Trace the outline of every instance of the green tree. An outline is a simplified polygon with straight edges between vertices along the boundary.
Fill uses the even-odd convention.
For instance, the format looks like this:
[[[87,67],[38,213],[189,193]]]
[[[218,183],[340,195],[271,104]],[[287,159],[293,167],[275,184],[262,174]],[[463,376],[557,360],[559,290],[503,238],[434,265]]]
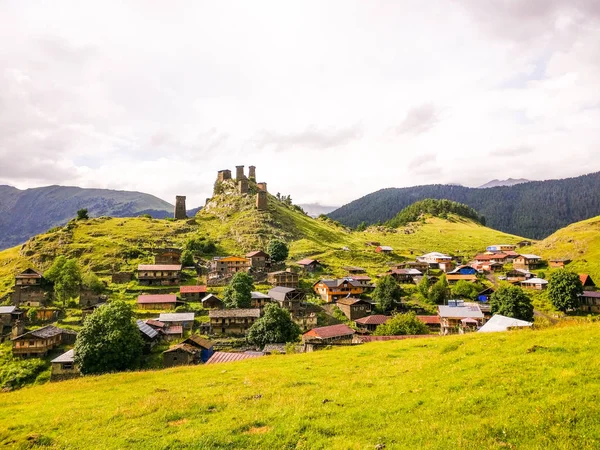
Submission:
[[[69,300],[75,298],[79,293],[82,280],[81,274],[76,259],[69,259],[61,255],[55,259],[52,265],[44,274],[44,278],[52,282],[54,287],[54,291],[57,300],[63,303],[64,307]]]
[[[83,374],[96,374],[128,370],[139,368],[144,344],[135,320],[132,308],[123,301],[117,300],[101,306],[92,314],[85,319],[83,326],[78,334],[75,344],[75,362]]]
[[[365,221],[363,221],[356,227],[356,231],[361,232],[365,231],[367,227],[367,225]]]
[[[469,299],[473,299],[477,295],[478,291],[477,286],[473,283],[469,282],[465,280],[460,280],[451,288],[452,296],[456,298]]]
[[[579,295],[583,293],[583,286],[579,277],[576,273],[571,272],[567,270],[560,270],[553,273],[548,280],[548,296],[554,307],[559,310],[565,312],[569,310],[577,308],[579,304]]]
[[[104,283],[103,283],[95,273],[89,270],[82,278],[82,285],[96,294],[100,294],[104,291],[105,287]]]
[[[509,285],[505,285],[497,289],[492,295],[490,299],[490,305],[492,314],[498,314],[526,321],[532,321],[534,316],[534,309],[530,298],[520,287]]]
[[[429,330],[427,326],[417,318],[415,312],[411,312],[404,314],[396,314],[385,323],[378,326],[373,335],[380,336],[407,335],[429,334]]]
[[[287,245],[283,242],[279,240],[271,240],[268,247],[268,252],[273,262],[279,262],[283,261],[287,259],[289,253],[289,249]]]
[[[223,292],[223,302],[227,308],[249,308],[251,305],[251,293],[254,288],[252,276],[244,272],[237,272],[232,278],[230,282]]]
[[[430,284],[428,276],[424,274],[422,279],[419,283],[417,287],[418,291],[426,301],[429,297]]]
[[[442,304],[448,299],[449,289],[445,274],[431,287],[429,295],[429,301],[435,304]]]
[[[184,267],[191,266],[195,265],[194,255],[192,251],[187,249],[182,251],[181,258],[181,262]]]
[[[403,294],[402,288],[392,276],[388,275],[381,278],[378,282],[373,292],[372,297],[377,303],[381,311],[387,311],[391,310],[396,302],[399,301]]]
[[[280,308],[278,304],[270,303],[265,306],[263,316],[257,320],[249,329],[247,335],[247,341],[251,344],[261,348],[266,344],[273,343],[286,343],[295,341],[298,337],[301,331],[297,324],[292,321],[290,314],[287,310]]]
[[[77,211],[77,220],[84,220],[89,219],[88,211],[86,208],[82,208]]]

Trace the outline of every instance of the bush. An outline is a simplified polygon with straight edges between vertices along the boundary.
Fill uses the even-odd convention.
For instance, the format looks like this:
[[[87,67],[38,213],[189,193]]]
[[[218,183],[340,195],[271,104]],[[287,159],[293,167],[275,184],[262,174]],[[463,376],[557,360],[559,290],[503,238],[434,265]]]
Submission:
[[[289,253],[289,249],[287,245],[283,242],[279,240],[272,240],[269,244],[268,248],[268,252],[273,262],[279,262],[283,261],[287,259]]]
[[[492,314],[498,314],[526,321],[532,321],[534,316],[534,308],[530,298],[520,287],[507,285],[499,288],[490,298],[490,305]]]
[[[89,219],[88,211],[86,208],[82,208],[77,211],[77,220],[85,220]]]
[[[583,286],[579,277],[576,273],[571,272],[567,270],[560,270],[553,273],[549,279],[548,288],[548,296],[554,307],[560,311],[565,312],[577,308],[579,301],[579,295],[583,293]]]
[[[385,323],[378,326],[373,335],[380,336],[407,335],[412,335],[429,334],[429,330],[427,326],[417,318],[415,312],[411,312],[404,314],[396,314]]]
[[[377,303],[381,311],[387,311],[391,310],[395,303],[400,300],[403,294],[402,288],[394,278],[388,275],[379,280],[374,291],[373,292],[372,297]]]

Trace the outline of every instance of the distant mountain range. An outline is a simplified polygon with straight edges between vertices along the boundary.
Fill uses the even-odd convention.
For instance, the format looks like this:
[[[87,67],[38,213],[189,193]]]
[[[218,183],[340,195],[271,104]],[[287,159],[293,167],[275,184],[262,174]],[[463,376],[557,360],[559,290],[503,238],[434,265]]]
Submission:
[[[510,179],[503,180],[499,180],[495,179],[485,184],[478,187],[479,189],[496,187],[505,186],[513,186],[515,185],[529,182],[531,180],[523,179],[518,179],[508,178]]]
[[[369,224],[388,221],[404,208],[415,202],[429,198],[451,200],[465,204],[473,208],[485,217],[487,226],[509,233],[536,239],[541,239],[572,223],[600,215],[600,172],[568,179],[526,182],[510,186],[490,187],[485,189],[446,185],[430,185],[405,188],[388,188],[369,194],[330,213],[329,217],[353,228],[363,222]]]
[[[298,205],[311,217],[316,217],[322,214],[327,214],[339,208],[339,206],[327,206],[321,205],[317,203],[312,203],[308,204],[302,204]]]
[[[172,217],[174,206],[163,200],[151,195],[137,192],[102,189],[86,189],[77,187],[51,186],[22,190],[10,186],[2,185],[0,189],[0,250],[24,242],[32,236],[42,233],[55,226],[63,225],[75,216],[78,209],[87,208],[90,216],[95,217],[101,216],[124,217],[148,214],[156,218]],[[187,213],[191,216],[195,214],[196,209]]]

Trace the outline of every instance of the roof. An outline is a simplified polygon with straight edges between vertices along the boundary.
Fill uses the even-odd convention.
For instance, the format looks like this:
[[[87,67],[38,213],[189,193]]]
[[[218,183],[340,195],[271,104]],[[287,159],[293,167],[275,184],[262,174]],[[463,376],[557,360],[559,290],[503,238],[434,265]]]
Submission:
[[[159,316],[159,321],[167,323],[168,322],[184,322],[193,321],[195,317],[195,313],[191,312],[192,313],[161,313]]]
[[[520,256],[525,258],[528,259],[541,259],[541,257],[537,255],[531,254],[521,254]]]
[[[429,258],[448,259],[452,259],[452,257],[448,255],[438,252],[431,252],[421,256],[421,258]]]
[[[315,338],[320,339],[326,339],[351,335],[352,335],[356,332],[351,328],[344,324],[337,324],[339,325],[334,325],[322,327],[314,328],[302,336]]]
[[[457,280],[476,281],[478,277],[474,274],[462,274],[448,273],[446,276],[447,280]]]
[[[270,299],[272,298],[268,295],[260,292],[254,291],[252,292],[251,293],[251,298],[254,299]]]
[[[482,332],[495,332],[506,331],[510,328],[521,327],[531,327],[533,324],[530,322],[501,315],[496,314],[477,331]]]
[[[143,321],[138,319],[136,322],[137,325],[139,330],[145,335],[151,339],[153,339],[157,337],[158,336],[158,332],[153,328]]]
[[[227,256],[229,257],[224,257],[217,260],[217,261],[222,262],[238,262],[236,261],[243,262],[248,262],[250,261],[246,258],[244,258],[236,256]]]
[[[596,298],[600,298],[600,292],[592,291],[584,291],[583,294],[580,295],[583,297]]]
[[[356,266],[344,266],[343,269],[349,271],[359,271],[364,272],[365,270],[364,268]]]
[[[536,278],[531,278],[527,280],[520,282],[523,284],[541,284],[543,285],[548,284],[548,281],[540,278],[534,277]]]
[[[439,316],[429,315],[419,315],[418,314],[417,319],[426,324],[440,324],[440,318]]]
[[[15,276],[17,278],[42,278],[42,274],[33,269],[29,268],[24,271],[20,273]]]
[[[199,285],[195,286],[180,286],[180,293],[206,293],[207,289],[207,285]]]
[[[74,349],[72,349],[60,355],[56,358],[51,361],[51,363],[73,363],[74,361]]]
[[[319,264],[319,261],[317,260],[310,259],[306,258],[308,259],[303,259],[297,262],[298,265],[304,265]]]
[[[175,326],[171,326],[164,330],[164,333],[168,335],[183,335],[183,328],[181,325],[177,325]]]
[[[181,271],[182,265],[164,264],[139,264],[138,267],[138,271]]]
[[[592,284],[595,284],[589,274],[579,274],[579,277],[582,284],[583,285],[585,286],[588,281]]]
[[[260,352],[246,353],[240,353],[220,352],[216,351],[205,364],[213,364],[231,362],[243,360],[253,358],[264,356],[264,354]]]
[[[56,327],[52,325],[47,325],[47,326],[34,330],[33,330],[11,339],[15,340],[29,336],[41,339],[45,339],[49,338],[65,333],[75,333],[70,330],[66,330]]]
[[[372,278],[366,275],[351,275],[347,277],[345,277],[345,278],[351,281],[352,280],[356,280],[361,281],[359,280],[368,281],[372,279]]]
[[[213,298],[218,300],[221,301],[221,299],[215,295],[213,294],[208,294],[208,295],[204,297],[201,301],[202,302],[206,301]]]
[[[361,287],[359,286],[354,286],[352,283],[353,279],[349,277],[346,278],[334,279],[333,280],[329,279],[323,279],[319,280],[316,284],[322,283],[329,288],[334,288],[338,287],[346,282],[355,287]]]
[[[286,344],[284,343],[277,343],[273,344],[266,344],[261,352],[266,353],[278,352],[281,353],[286,353]]]
[[[152,319],[148,319],[147,321],[146,319],[146,324],[150,326],[160,328],[164,328],[166,324],[158,320]]]
[[[383,315],[379,314],[375,314],[377,315],[372,315],[368,316],[355,320],[355,323],[363,325],[380,325],[385,323],[391,318],[388,316]]]
[[[268,257],[270,255],[261,250],[257,251],[250,252],[245,255],[247,259],[248,258],[255,257],[259,256]]]
[[[464,318],[468,317],[475,318],[483,318],[483,314],[481,310],[478,305],[468,304],[470,305],[458,306],[450,306],[442,305],[438,306],[439,317],[454,318]]]
[[[424,338],[431,337],[439,335],[424,334],[426,335],[407,335],[385,336],[360,336],[360,341],[364,343],[379,341],[384,341],[401,340],[419,338]]]
[[[422,272],[416,269],[401,269],[395,268],[391,270],[392,275],[393,274],[414,276],[417,276],[422,275]]]
[[[393,251],[393,248],[390,246],[380,246],[378,247],[380,250],[387,251]]]
[[[294,275],[298,276],[299,275],[295,273],[287,270],[279,270],[281,271],[269,272],[268,275],[290,274]]]
[[[0,314],[9,314],[13,313],[17,309],[16,306],[0,306]]]
[[[163,352],[164,353],[168,353],[178,351],[183,351],[187,353],[194,354],[195,354],[201,351],[197,348],[191,345],[185,343],[181,343],[174,346]]]
[[[366,303],[370,305],[370,303],[358,298],[346,297],[348,298],[344,298],[337,300],[337,304],[340,304],[350,306],[354,305],[358,303]]]
[[[269,290],[268,294],[270,298],[271,298],[277,301],[284,301],[286,297],[289,293],[297,291],[297,289],[286,287],[278,286]]]
[[[144,294],[138,296],[137,303],[140,304],[151,304],[172,303],[176,303],[177,299],[176,294],[162,294],[154,295]]]
[[[213,310],[209,311],[209,318],[233,318],[250,317],[259,318],[260,316],[261,310],[257,308],[251,308],[247,309],[233,309]]]
[[[185,343],[189,341],[191,344],[189,345],[194,345],[194,344],[199,347],[206,349],[210,349],[214,346],[213,342],[209,341],[209,340],[204,338],[199,335],[195,334],[194,334],[190,336],[183,342]]]

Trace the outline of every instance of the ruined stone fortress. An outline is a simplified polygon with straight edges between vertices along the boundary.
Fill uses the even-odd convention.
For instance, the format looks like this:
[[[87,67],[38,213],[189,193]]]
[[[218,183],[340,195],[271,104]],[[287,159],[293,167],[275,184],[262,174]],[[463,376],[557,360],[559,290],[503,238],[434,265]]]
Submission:
[[[259,210],[267,210],[267,182],[256,182],[256,166],[249,166],[248,178],[244,172],[244,165],[241,166],[236,166],[236,175],[234,180],[236,184],[237,190],[240,195],[249,195],[249,182],[256,183],[257,192],[256,193],[256,208]],[[186,196],[176,196],[174,216],[177,220],[187,218],[186,211]],[[225,182],[232,179],[232,174],[231,170],[218,170],[217,182]]]

